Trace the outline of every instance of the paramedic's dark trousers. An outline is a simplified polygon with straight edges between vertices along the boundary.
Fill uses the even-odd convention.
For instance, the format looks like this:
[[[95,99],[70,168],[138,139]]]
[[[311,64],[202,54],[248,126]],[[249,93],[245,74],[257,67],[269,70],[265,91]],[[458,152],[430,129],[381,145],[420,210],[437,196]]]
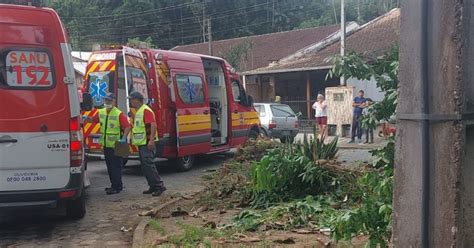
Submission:
[[[366,136],[366,143],[370,143],[368,142],[373,143],[374,141],[374,129],[370,128],[365,130]]]
[[[123,189],[122,180],[122,176],[123,158],[114,155],[114,149],[112,148],[104,148],[104,154],[107,167],[107,169],[112,188],[117,190],[121,190]]]
[[[164,187],[163,183],[159,175],[154,162],[154,158],[155,154],[154,151],[149,150],[147,146],[145,145],[143,146],[139,146],[139,152],[141,163],[142,171],[145,176],[146,179],[150,188],[153,189],[159,189]]]
[[[363,116],[359,115],[353,114],[352,126],[351,131],[351,140],[355,140],[356,135],[359,140],[361,140],[362,136],[361,119],[361,117]]]

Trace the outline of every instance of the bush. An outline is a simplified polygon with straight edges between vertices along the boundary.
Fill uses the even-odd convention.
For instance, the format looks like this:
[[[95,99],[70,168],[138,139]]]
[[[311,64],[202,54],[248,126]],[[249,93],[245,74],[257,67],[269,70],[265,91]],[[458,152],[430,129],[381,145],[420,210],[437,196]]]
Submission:
[[[353,191],[357,193],[356,197],[360,199],[359,204],[349,211],[342,212],[334,219],[332,229],[332,237],[337,240],[350,240],[352,236],[362,233],[369,236],[367,247],[387,247],[390,241],[391,235],[393,179],[394,149],[395,141],[392,136],[385,147],[372,151],[373,156],[377,157],[372,166],[377,169],[368,170],[356,181],[357,189]]]
[[[330,161],[326,160],[322,163],[320,158],[329,158],[334,157],[333,149],[337,149],[332,143],[337,143],[337,139],[330,144],[326,145],[317,141],[310,144],[318,149],[316,153],[307,146],[292,145],[282,146],[269,151],[259,162],[254,162],[252,168],[250,190],[252,194],[251,206],[258,208],[267,207],[275,203],[292,199],[298,199],[311,195],[315,196],[329,192],[338,192],[340,188],[348,188],[344,184],[352,181],[353,177],[351,172],[338,166],[335,161]],[[324,151],[328,156],[320,156],[317,152]],[[307,157],[307,153],[313,154],[313,157]],[[326,148],[332,146],[332,150]],[[318,158],[315,161],[311,158]]]

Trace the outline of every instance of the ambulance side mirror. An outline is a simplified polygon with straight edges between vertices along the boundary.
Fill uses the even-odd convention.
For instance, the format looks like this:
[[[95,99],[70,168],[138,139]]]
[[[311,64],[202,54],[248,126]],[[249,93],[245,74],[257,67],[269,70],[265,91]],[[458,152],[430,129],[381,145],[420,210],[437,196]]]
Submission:
[[[80,104],[82,112],[83,111],[91,111],[93,107],[93,103],[92,96],[88,93],[87,92],[83,94],[83,100],[81,104]]]

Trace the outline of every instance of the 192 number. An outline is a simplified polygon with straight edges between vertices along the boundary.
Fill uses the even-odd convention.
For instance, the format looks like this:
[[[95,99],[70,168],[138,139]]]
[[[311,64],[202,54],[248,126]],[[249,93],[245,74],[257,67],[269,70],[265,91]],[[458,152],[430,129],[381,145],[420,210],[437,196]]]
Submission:
[[[25,83],[31,86],[50,86],[52,81],[48,80],[49,73],[49,69],[48,67],[40,66],[29,66],[25,68],[25,73],[27,77],[28,79],[29,77],[29,82]],[[11,67],[13,68],[11,69],[16,73],[17,85],[24,85],[23,80],[23,68],[19,65]],[[39,74],[40,74],[42,73],[41,77],[38,79]]]

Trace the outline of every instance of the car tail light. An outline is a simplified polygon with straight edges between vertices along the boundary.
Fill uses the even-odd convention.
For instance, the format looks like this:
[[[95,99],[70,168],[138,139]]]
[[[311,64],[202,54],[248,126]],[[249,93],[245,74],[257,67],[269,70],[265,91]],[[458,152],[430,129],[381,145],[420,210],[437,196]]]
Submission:
[[[74,190],[70,190],[72,191],[67,191],[59,192],[59,198],[62,199],[70,198],[75,196],[76,195],[76,191]]]
[[[70,119],[70,142],[69,146],[70,150],[70,159],[71,167],[79,167],[82,165],[83,159],[83,151],[82,134],[80,130],[80,124],[79,119],[80,118],[76,117]]]
[[[277,127],[277,125],[275,121],[273,120],[271,120],[269,124],[269,129],[273,129]]]

